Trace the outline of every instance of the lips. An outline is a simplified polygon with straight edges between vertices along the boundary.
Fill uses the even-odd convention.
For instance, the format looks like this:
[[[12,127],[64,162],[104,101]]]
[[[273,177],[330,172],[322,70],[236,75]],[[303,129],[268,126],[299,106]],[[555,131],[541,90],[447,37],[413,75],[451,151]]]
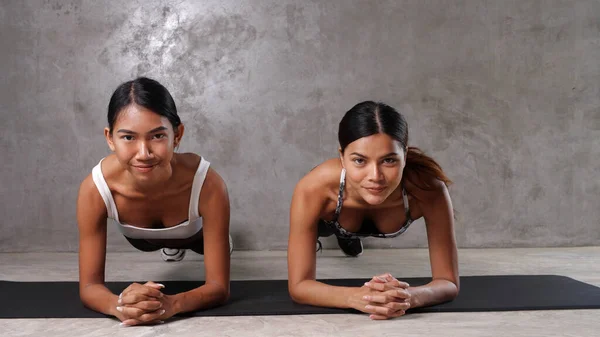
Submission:
[[[378,194],[382,192],[387,188],[384,187],[365,187],[365,189],[374,194]]]
[[[149,172],[156,166],[154,165],[133,165],[133,166],[137,171],[142,172]]]

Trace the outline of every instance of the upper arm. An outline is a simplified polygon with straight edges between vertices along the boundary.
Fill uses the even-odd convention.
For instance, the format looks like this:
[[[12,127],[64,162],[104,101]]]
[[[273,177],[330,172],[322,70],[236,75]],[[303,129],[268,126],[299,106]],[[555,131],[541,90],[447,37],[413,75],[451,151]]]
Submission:
[[[230,210],[230,203],[226,185],[222,178],[213,170],[209,169],[201,191],[199,202],[199,214],[201,214],[203,221],[204,259],[206,279],[206,283],[215,283],[221,285],[229,293],[230,267],[229,240]]]
[[[92,179],[91,174],[81,183],[77,201],[77,221],[79,233],[79,281],[80,291],[90,284],[100,284],[104,282],[106,244],[107,216],[106,208],[102,199]]]
[[[436,179],[434,183],[435,189],[432,191],[425,192],[424,203],[422,207],[423,216],[426,224],[429,252],[433,279],[444,279],[453,282],[459,289],[458,257],[454,229],[454,218],[452,205],[449,193],[446,185],[442,182]]]
[[[320,214],[325,203],[324,197],[317,185],[310,178],[305,177],[297,184],[292,198],[290,212],[290,226],[288,246],[288,285],[290,292],[293,291],[294,286],[300,282],[309,279],[314,280],[316,276],[316,249],[315,245],[318,233],[318,222]]]

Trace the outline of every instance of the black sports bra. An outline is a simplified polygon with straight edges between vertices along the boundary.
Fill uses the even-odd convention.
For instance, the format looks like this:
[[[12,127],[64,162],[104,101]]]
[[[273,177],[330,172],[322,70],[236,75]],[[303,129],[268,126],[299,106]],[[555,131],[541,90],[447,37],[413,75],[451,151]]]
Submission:
[[[367,219],[363,224],[360,231],[355,233],[354,232],[350,232],[345,229],[339,224],[338,220],[343,204],[343,194],[345,187],[345,176],[346,170],[342,168],[339,191],[338,196],[335,213],[333,220],[320,220],[332,229],[336,236],[346,238],[361,237],[365,237],[394,238],[404,233],[409,227],[413,221],[410,215],[409,203],[406,191],[403,186],[402,188],[403,200],[405,209],[406,221],[402,227],[397,231],[393,233],[383,233],[379,232],[374,223]]]

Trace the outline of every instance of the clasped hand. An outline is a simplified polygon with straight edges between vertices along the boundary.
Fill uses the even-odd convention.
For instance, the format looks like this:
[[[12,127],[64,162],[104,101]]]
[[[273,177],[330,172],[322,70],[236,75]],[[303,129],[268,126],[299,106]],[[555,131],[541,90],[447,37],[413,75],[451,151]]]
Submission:
[[[386,273],[381,275],[376,276],[366,283],[354,294],[352,307],[360,311],[370,314],[370,318],[376,320],[382,320],[402,316],[410,307],[410,299],[411,295],[408,289],[409,285],[405,282],[399,281],[390,274]]]
[[[161,323],[166,319],[174,315],[171,297],[162,293],[160,289],[164,288],[164,285],[149,281],[144,284],[134,283],[128,286],[119,296],[116,309],[117,311],[116,317],[122,321],[122,325],[130,326],[135,325],[154,324]]]

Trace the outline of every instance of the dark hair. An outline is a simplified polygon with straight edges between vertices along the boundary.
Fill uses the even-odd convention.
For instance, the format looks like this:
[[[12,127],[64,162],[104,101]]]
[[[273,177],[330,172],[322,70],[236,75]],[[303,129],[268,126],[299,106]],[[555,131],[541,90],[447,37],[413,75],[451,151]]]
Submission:
[[[131,104],[136,104],[168,119],[172,125],[175,131],[182,122],[177,114],[175,102],[167,89],[157,81],[144,77],[139,77],[134,80],[122,83],[113,93],[109,102],[107,118],[110,132],[112,133],[115,122],[119,114],[123,109]]]
[[[351,108],[344,116],[339,124],[338,138],[342,153],[348,145],[358,139],[380,133],[386,134],[399,142],[406,154],[406,163],[402,180],[407,179],[420,188],[425,189],[432,189],[424,177],[434,177],[442,181],[447,185],[453,183],[446,175],[438,163],[418,148],[408,146],[408,125],[403,115],[390,106],[380,102],[366,101],[358,104]]]

